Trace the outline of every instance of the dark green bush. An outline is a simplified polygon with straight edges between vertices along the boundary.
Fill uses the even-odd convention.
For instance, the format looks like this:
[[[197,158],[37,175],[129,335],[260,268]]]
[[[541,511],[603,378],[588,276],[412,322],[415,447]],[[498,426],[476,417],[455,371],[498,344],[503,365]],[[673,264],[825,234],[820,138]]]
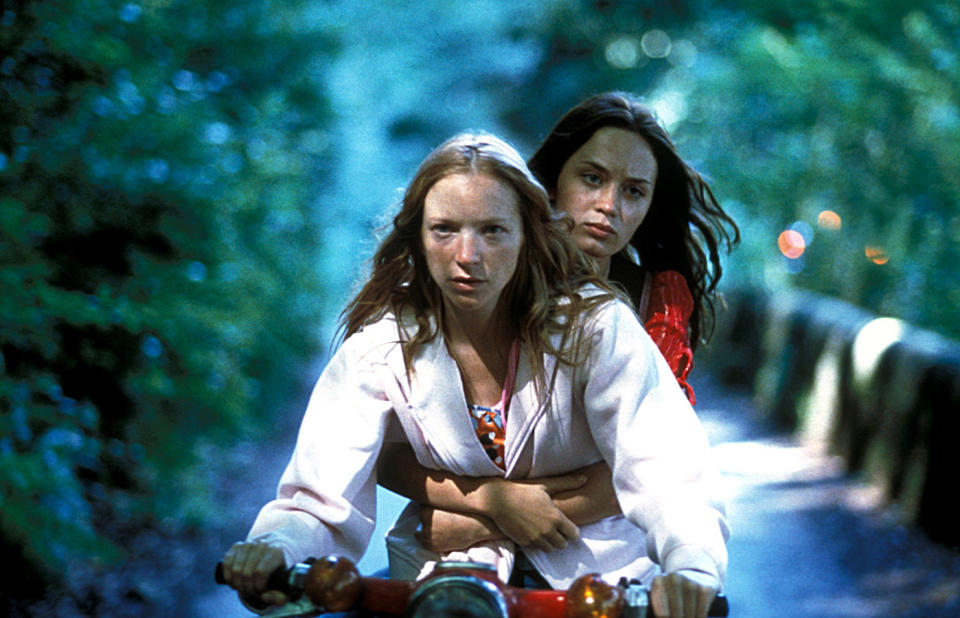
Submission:
[[[303,386],[305,366],[322,354],[318,321],[329,309],[319,287],[317,225],[309,212],[333,155],[322,143],[332,117],[312,66],[335,49],[335,38],[300,27],[297,9],[258,1],[128,4],[111,2],[17,3],[3,11],[0,36],[0,273],[3,320],[0,324],[0,447],[0,545],[24,557],[24,568],[8,586],[39,581],[66,564],[108,564],[124,556],[122,532],[173,520],[180,525],[203,521],[206,503],[192,478],[198,445],[265,428],[271,407]]]

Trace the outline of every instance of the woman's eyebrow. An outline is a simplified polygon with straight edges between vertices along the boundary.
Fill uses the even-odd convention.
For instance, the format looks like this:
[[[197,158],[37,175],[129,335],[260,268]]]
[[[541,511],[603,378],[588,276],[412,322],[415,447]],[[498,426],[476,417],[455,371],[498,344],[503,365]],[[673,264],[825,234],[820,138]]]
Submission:
[[[505,225],[512,221],[510,217],[496,216],[492,216],[479,219],[472,221],[467,221],[455,216],[451,217],[445,216],[436,216],[432,217],[425,217],[423,221],[431,223],[437,223],[460,224],[466,223],[476,225],[498,224]]]
[[[609,173],[610,169],[608,166],[595,159],[584,159],[581,161],[581,165],[585,165],[599,169]],[[631,182],[649,185],[653,185],[653,182],[649,178],[635,177],[628,177],[627,180]]]
[[[510,223],[511,219],[506,217],[498,216],[493,216],[489,217],[483,218],[477,220],[476,223],[478,225],[488,225],[492,224],[505,225]]]
[[[599,161],[595,159],[583,159],[579,162],[583,165],[586,165],[604,170],[608,170],[608,166]]]

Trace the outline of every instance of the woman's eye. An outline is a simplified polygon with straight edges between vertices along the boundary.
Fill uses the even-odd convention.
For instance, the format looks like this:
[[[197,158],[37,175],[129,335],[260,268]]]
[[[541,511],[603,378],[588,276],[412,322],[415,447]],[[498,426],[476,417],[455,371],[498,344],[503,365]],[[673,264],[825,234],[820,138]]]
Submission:
[[[594,173],[585,173],[583,176],[584,181],[588,184],[593,185],[597,185],[601,184],[602,180],[601,180],[600,176]]]
[[[430,227],[430,231],[438,235],[446,235],[451,233],[451,227],[445,224],[436,224]]]
[[[499,225],[491,225],[484,228],[483,232],[488,235],[494,235],[501,234],[506,232],[506,228]]]

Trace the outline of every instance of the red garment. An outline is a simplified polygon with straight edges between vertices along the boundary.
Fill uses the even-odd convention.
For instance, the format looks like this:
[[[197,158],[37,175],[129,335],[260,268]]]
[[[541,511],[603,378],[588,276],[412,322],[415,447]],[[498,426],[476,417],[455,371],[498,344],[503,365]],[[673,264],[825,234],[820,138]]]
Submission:
[[[644,323],[645,328],[664,356],[691,404],[696,403],[692,387],[686,382],[693,364],[693,354],[689,339],[688,326],[690,317],[693,311],[693,299],[683,276],[675,271],[664,271],[653,274]]]

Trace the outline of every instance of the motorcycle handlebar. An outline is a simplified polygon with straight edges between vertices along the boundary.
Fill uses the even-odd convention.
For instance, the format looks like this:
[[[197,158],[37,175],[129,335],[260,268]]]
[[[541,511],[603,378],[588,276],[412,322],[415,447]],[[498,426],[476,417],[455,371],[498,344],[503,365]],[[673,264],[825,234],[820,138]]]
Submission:
[[[566,591],[533,590],[502,585],[487,565],[468,563],[439,563],[432,576],[418,582],[411,582],[373,577],[361,577],[352,562],[336,555],[287,567],[278,567],[268,577],[268,589],[283,592],[293,602],[305,595],[320,611],[342,611],[352,607],[390,615],[407,615],[412,600],[417,598],[417,590],[424,591],[424,582],[432,579],[431,589],[440,590],[436,580],[447,575],[470,575],[482,583],[494,582],[501,591],[505,603],[515,609],[509,614],[523,617],[528,610],[534,615],[550,618],[569,618],[584,615],[599,615],[592,612],[597,607],[585,608],[586,613],[581,614],[578,605],[580,598],[588,599],[595,607],[597,599],[605,596],[619,608],[607,614],[621,618],[640,618],[653,617],[648,588],[623,581],[617,586],[611,586],[595,575],[581,577]],[[708,611],[709,617],[725,617],[729,615],[729,604],[725,595],[720,594],[713,601]],[[226,584],[222,563],[218,563],[215,570],[215,579],[218,584]],[[277,614],[286,616],[317,615],[315,611],[310,614],[291,613]],[[318,585],[312,582],[322,582],[323,592],[317,592]]]

